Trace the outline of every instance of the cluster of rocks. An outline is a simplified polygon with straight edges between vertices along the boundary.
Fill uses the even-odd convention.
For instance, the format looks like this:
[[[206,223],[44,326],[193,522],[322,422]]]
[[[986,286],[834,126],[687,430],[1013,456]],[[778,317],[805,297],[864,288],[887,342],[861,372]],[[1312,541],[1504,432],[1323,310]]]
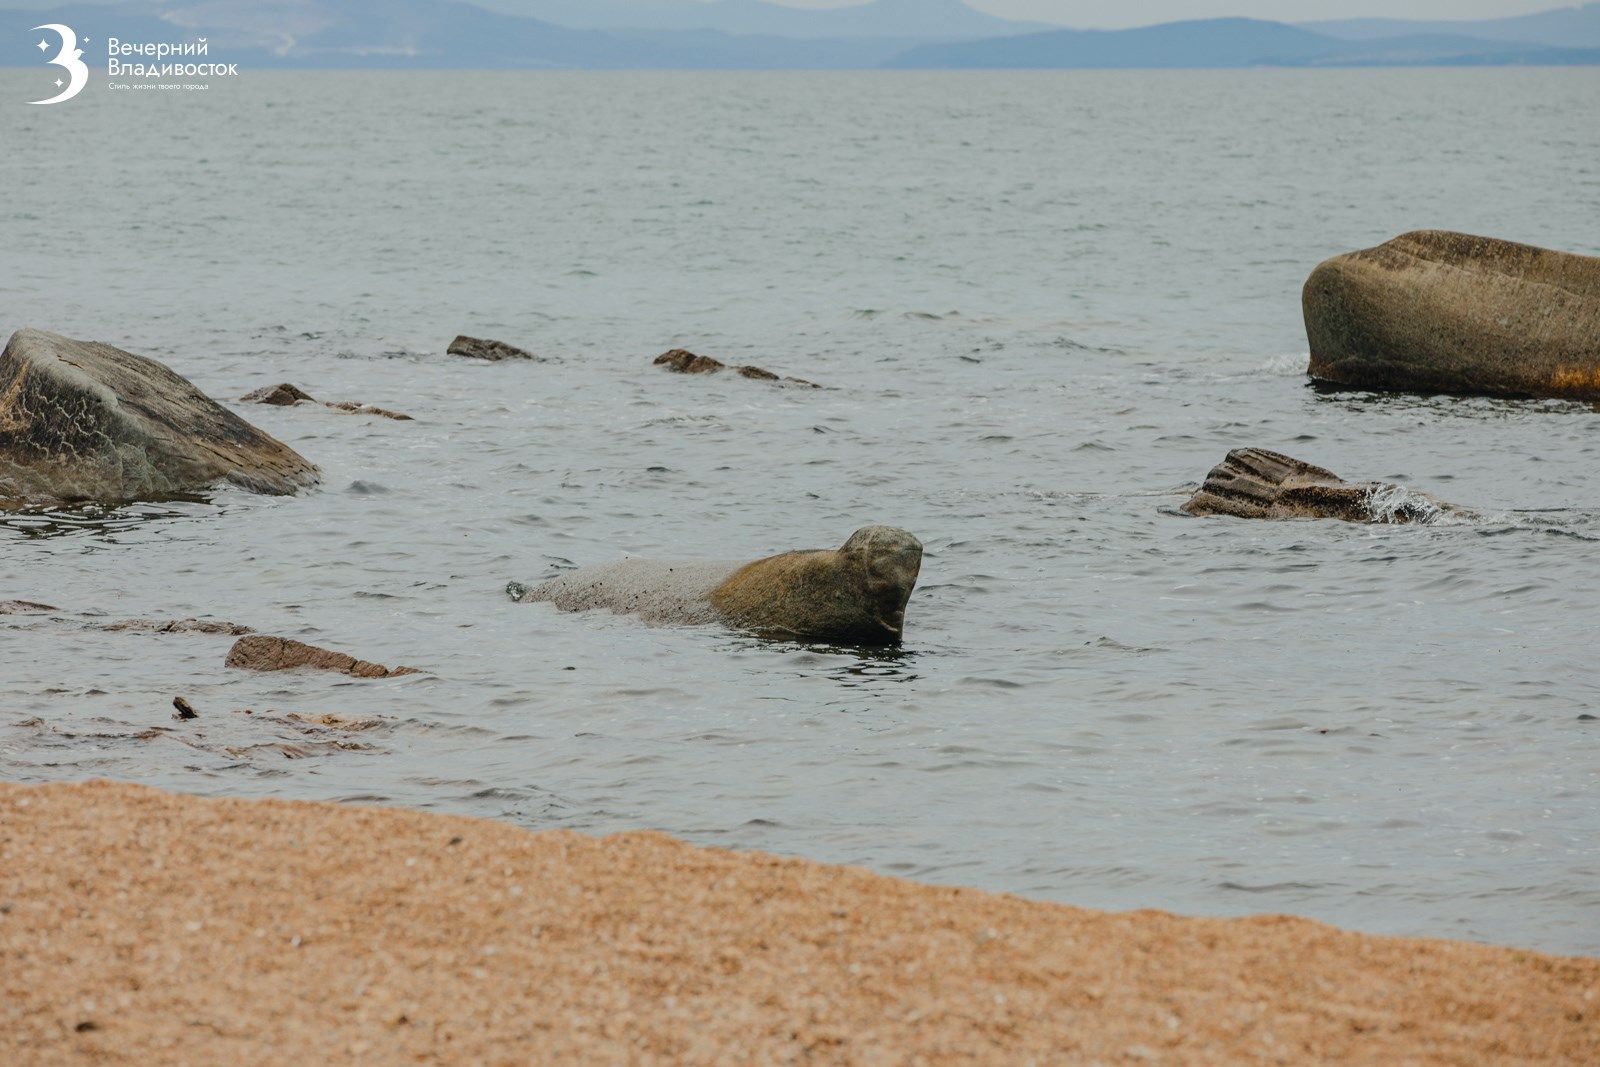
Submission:
[[[794,377],[785,377],[752,365],[731,366],[711,357],[698,355],[685,349],[672,349],[655,358],[654,364],[672,372],[687,374],[713,374],[731,370],[740,376],[757,380],[787,383],[809,388],[821,388],[817,383]]]
[[[1462,395],[1600,400],[1600,258],[1564,253],[1502,240],[1443,231],[1415,231],[1373,248],[1336,256],[1315,267],[1303,288],[1302,305],[1310,352],[1308,374],[1314,381],[1333,387]],[[1232,451],[1184,506],[1189,514],[1278,519],[1317,517],[1359,522],[1414,523],[1473,513],[1389,482],[1348,483],[1323,468],[1258,448]]]

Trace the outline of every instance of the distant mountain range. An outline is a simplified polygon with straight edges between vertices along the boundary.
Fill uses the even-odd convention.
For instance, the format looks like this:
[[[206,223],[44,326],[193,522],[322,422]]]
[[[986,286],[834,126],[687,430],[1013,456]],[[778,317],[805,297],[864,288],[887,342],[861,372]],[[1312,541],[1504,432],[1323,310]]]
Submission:
[[[976,11],[960,0],[879,0],[848,7],[818,9],[789,7],[761,0],[513,0],[477,0],[482,6],[505,13],[522,15],[565,26],[595,29],[713,30],[729,34],[775,36],[803,39],[879,38],[926,41],[972,39],[1019,34],[1057,28],[1048,24],[1012,21]]]
[[[1170,23],[1136,29],[1104,31],[1063,30],[982,40],[916,46],[889,61],[888,66],[901,68],[950,69],[1238,68],[1272,66],[1280,67],[1481,65],[1563,65],[1600,64],[1600,47],[1563,47],[1438,32],[1445,23],[1410,24],[1431,29],[1400,36],[1341,38],[1284,23],[1247,19],[1217,19]],[[1600,41],[1600,5],[1590,5],[1588,13]]]
[[[850,8],[800,10],[754,0],[638,0],[488,0],[516,14],[454,0],[128,0],[119,3],[52,5],[46,0],[0,0],[0,66],[38,66],[40,57],[27,28],[46,22],[62,22],[97,40],[84,49],[93,69],[106,69],[101,39],[165,41],[207,37],[212,57],[249,67],[533,69],[1199,68],[1534,64],[1600,64],[1600,2],[1517,18],[1475,22],[1340,21],[1300,26],[1250,19],[1212,19],[1113,31],[1044,29],[980,14],[958,0],[880,0]]]

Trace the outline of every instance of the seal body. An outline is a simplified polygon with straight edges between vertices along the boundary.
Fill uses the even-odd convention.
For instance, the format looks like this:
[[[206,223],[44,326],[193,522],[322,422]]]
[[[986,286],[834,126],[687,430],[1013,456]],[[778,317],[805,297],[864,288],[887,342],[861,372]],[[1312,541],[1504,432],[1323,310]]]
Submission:
[[[1310,351],[1309,374],[1320,380],[1353,387],[1462,394],[1600,399],[1600,258],[1571,254],[1495,239],[1441,231],[1408,232],[1378,247],[1335,257],[1317,266],[1304,286],[1302,303]]]
[[[906,607],[920,571],[922,544],[911,534],[891,527],[873,526],[858,530],[841,548],[792,551],[752,562],[629,560],[561,575],[529,590],[512,586],[512,597],[520,602],[548,602],[567,612],[604,608],[660,624],[718,623],[770,636],[866,645],[894,645],[902,639]]]

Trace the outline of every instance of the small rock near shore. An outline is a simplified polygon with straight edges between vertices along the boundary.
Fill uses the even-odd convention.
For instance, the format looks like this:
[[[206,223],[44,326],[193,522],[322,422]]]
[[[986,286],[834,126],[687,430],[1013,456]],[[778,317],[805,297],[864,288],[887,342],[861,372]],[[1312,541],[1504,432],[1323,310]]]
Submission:
[[[390,668],[287,638],[254,635],[243,637],[231,647],[224,665],[233,668],[267,672],[303,668],[326,670],[361,678],[384,678],[419,673],[417,669],[403,666]]]

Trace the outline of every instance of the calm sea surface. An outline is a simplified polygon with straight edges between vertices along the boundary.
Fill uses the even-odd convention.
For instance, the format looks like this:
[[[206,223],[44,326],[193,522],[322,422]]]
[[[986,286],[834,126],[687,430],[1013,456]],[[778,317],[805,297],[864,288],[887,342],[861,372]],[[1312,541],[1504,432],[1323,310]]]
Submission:
[[[656,827],[704,844],[761,849],[1099,907],[1304,914],[1354,927],[1600,954],[1600,413],[1580,404],[1319,393],[1307,385],[1298,287],[1319,259],[1421,227],[1454,228],[1600,254],[1600,70],[1011,74],[269,74],[250,72],[199,95],[111,94],[98,81],[69,105],[32,109],[39,72],[0,73],[0,329],[37,326],[158,357],[224,400],[277,381],[414,414],[411,424],[313,409],[241,409],[324,468],[324,488],[291,500],[224,491],[207,501],[0,519],[0,596],[47,601],[61,616],[0,618],[0,777],[27,782],[109,776],[202,793],[382,802],[593,832]],[[901,653],[869,655],[508,603],[503,585],[630,554],[738,558],[836,544],[870,521],[906,526],[928,546]],[[1277,448],[1355,477],[1395,479],[1487,513],[1482,522],[1417,528],[1185,519],[1174,508],[1229,448]],[[224,670],[229,638],[104,632],[90,616],[215,616],[432,673],[387,681]],[[824,392],[661,373],[650,359],[674,346],[824,382]],[[381,726],[292,760],[271,742],[324,740],[281,720],[284,712],[387,718]],[[478,365],[443,354],[456,332],[501,338],[547,354],[547,364]],[[177,694],[203,717],[173,723]]]

